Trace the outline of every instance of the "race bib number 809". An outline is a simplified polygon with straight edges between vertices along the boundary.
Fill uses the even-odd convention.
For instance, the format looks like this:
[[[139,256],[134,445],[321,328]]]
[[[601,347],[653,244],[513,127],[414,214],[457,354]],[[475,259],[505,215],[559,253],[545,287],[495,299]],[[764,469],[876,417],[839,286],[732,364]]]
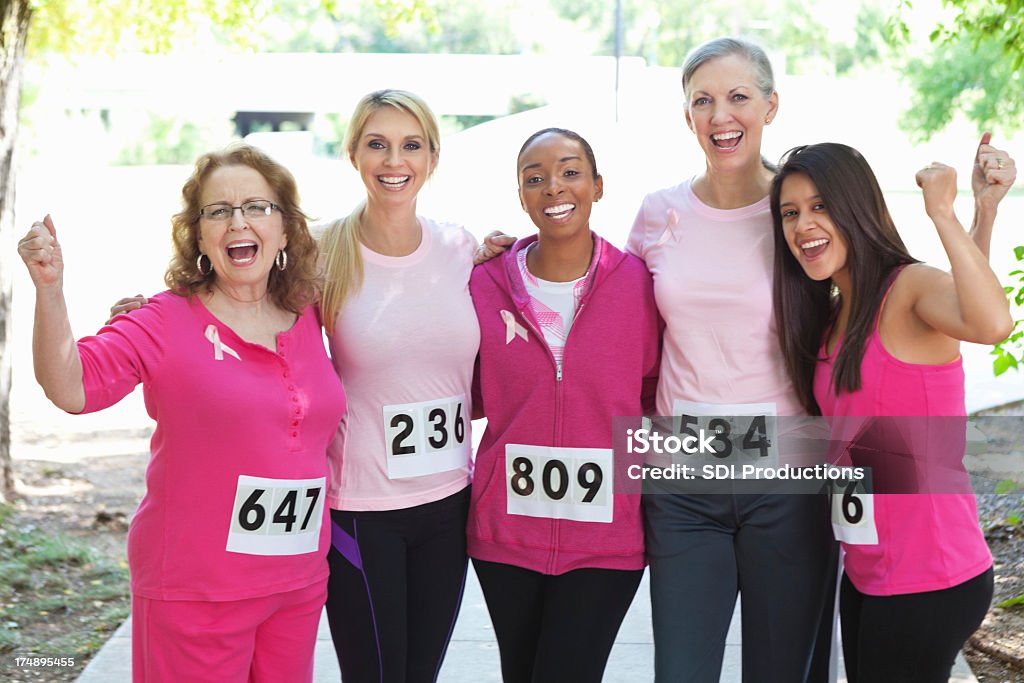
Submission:
[[[506,476],[507,514],[591,522],[609,523],[613,521],[613,451],[609,449],[585,448],[560,448],[513,444],[506,444]]]

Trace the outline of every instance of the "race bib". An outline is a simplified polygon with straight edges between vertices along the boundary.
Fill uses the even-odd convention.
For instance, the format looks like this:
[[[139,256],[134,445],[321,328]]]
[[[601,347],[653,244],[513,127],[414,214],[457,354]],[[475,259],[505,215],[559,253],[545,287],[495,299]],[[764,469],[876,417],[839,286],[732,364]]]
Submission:
[[[695,437],[697,444],[707,444],[711,447],[705,452],[693,453],[705,459],[712,458],[765,467],[776,467],[779,462],[777,439],[776,403],[737,404],[709,404],[677,399],[673,403],[673,429],[677,434]],[[689,455],[684,453],[673,457],[673,461],[685,464]]]
[[[383,421],[387,466],[389,479],[397,479],[427,475],[469,467],[472,443],[470,418],[465,395],[400,405],[383,406]]]
[[[844,543],[858,545],[874,545],[878,543],[878,536],[874,512],[874,494],[866,492],[861,482],[846,482],[837,484],[831,491],[832,525],[835,538]]]
[[[325,478],[298,480],[272,479],[240,475],[237,483],[226,549],[227,551],[254,555],[295,555],[318,551],[324,504]]]
[[[585,448],[560,448],[513,444],[507,444],[505,449],[506,465],[507,514],[588,522],[611,523],[613,519],[613,451],[609,449]]]

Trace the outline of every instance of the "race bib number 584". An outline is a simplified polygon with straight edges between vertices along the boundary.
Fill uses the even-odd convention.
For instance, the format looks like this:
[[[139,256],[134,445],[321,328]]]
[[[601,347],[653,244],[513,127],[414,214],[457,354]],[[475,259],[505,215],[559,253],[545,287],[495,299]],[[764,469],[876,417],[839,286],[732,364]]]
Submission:
[[[701,455],[753,464],[759,467],[770,467],[778,465],[777,426],[776,404],[772,403],[746,404],[708,404],[676,399],[673,403],[673,418],[678,420],[677,432],[694,438],[696,444],[708,437],[712,451]],[[677,458],[684,461],[688,458]]]
[[[298,480],[272,479],[240,475],[237,482],[226,551],[257,555],[294,555],[317,551],[324,507],[325,478]]]

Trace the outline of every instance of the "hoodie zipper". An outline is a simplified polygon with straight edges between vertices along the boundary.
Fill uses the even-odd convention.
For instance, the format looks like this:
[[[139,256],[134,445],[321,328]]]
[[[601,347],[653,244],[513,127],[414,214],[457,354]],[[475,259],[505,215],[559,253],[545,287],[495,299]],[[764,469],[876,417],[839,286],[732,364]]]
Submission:
[[[573,326],[566,338],[566,342],[563,348],[562,364],[555,362],[554,356],[547,342],[521,309],[520,314],[538,337],[538,341],[543,344],[556,369],[555,404],[555,417],[554,432],[552,442],[552,447],[561,447],[563,424],[563,368],[568,348],[568,342],[586,305],[585,301],[581,302],[574,315]],[[549,555],[549,570],[554,571],[559,550],[560,520],[552,519],[550,542],[551,551]]]

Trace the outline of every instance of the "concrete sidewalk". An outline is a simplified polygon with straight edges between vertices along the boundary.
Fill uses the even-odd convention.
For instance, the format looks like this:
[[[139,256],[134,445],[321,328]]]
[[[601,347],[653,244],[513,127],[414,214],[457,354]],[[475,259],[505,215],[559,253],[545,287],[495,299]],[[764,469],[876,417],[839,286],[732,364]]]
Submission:
[[[500,682],[499,654],[484,600],[474,573],[470,567],[462,608],[438,683],[469,683]],[[620,630],[606,669],[605,680],[609,683],[650,683],[653,679],[653,641],[648,583],[646,573],[644,580]],[[78,678],[78,683],[130,683],[130,623],[126,622],[116,632]],[[340,677],[325,617],[321,621],[315,655],[315,683],[337,683]],[[738,604],[728,636],[721,683],[741,683],[740,626]],[[960,655],[950,683],[978,683]],[[845,681],[840,664],[840,682]]]

